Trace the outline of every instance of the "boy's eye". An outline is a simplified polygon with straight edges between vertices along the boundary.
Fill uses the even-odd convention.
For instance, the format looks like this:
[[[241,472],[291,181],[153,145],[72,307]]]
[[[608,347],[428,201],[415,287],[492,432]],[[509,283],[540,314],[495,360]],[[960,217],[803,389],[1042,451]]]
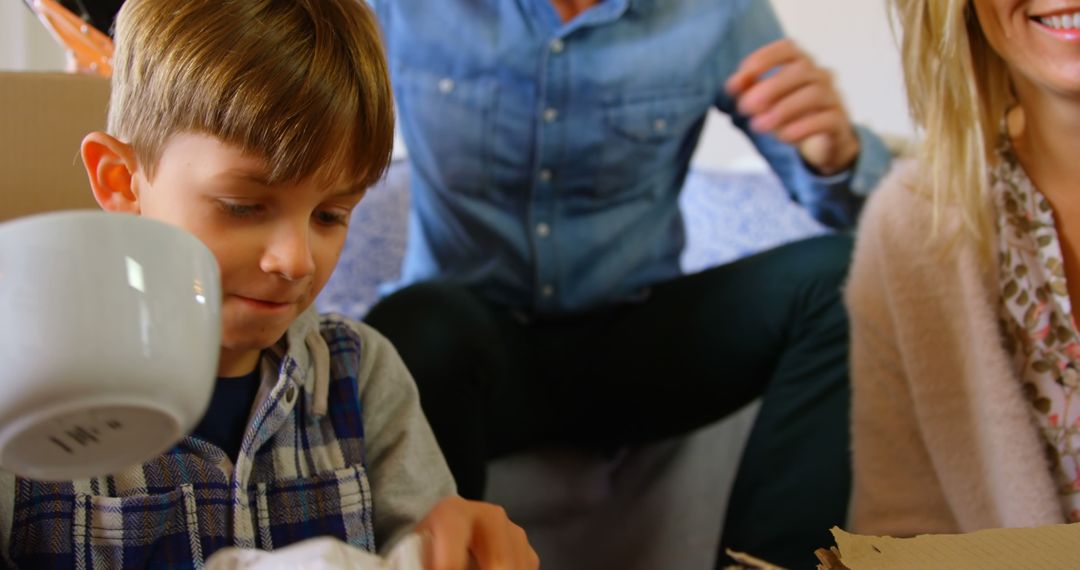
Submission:
[[[343,211],[331,210],[319,210],[314,213],[314,215],[318,223],[329,226],[336,225],[347,225],[349,217],[347,213]]]
[[[222,201],[218,201],[219,207],[227,214],[231,216],[240,218],[249,217],[259,214],[263,211],[263,207],[258,204],[248,204]]]

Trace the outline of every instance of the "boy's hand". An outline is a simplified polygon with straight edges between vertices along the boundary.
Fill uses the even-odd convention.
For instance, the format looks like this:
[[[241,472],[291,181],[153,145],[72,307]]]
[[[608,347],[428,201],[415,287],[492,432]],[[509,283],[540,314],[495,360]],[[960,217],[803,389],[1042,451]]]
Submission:
[[[489,503],[467,500],[457,497],[448,497],[439,502],[417,526],[418,531],[428,531],[431,535],[431,567],[427,570],[468,570],[474,567],[480,570],[537,570],[539,566],[539,557],[529,544],[524,530],[509,520],[503,508]],[[470,556],[476,566],[469,566]]]
[[[726,80],[725,89],[736,99],[739,112],[750,118],[750,127],[755,131],[772,134],[782,141],[796,145],[804,161],[821,175],[835,174],[851,166],[859,154],[859,142],[840,97],[833,84],[830,72],[817,66],[811,58],[788,39],[781,39],[761,47],[743,60],[734,74]],[[776,69],[774,73],[764,76],[768,71]]]

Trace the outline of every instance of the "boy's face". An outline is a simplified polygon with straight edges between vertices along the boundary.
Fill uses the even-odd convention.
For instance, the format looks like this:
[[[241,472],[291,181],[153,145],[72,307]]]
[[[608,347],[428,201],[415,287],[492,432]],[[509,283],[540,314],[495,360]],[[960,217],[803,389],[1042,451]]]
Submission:
[[[172,137],[163,150],[152,182],[146,178],[143,168],[137,169],[132,179],[140,214],[184,228],[205,243],[218,259],[222,280],[222,361],[218,372],[229,376],[250,372],[262,349],[274,344],[313,301],[331,275],[345,241],[350,213],[363,195],[362,189],[345,182],[327,185],[310,179],[296,184],[267,185],[265,162],[204,134],[180,134]]]

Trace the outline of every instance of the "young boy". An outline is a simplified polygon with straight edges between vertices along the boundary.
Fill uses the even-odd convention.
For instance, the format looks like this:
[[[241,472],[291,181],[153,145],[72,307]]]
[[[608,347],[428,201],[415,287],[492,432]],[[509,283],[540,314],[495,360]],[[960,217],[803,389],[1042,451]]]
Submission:
[[[7,476],[0,478],[0,540],[5,565],[33,568],[199,567],[215,550],[230,546],[273,550],[311,537],[329,535],[366,550],[383,549],[411,529],[430,531],[433,541],[432,569],[464,569],[470,554],[482,569],[536,569],[539,564],[522,531],[495,506],[456,498],[453,482],[422,413],[411,378],[390,343],[365,325],[315,315],[310,305],[333,270],[344,242],[351,211],[388,165],[393,135],[392,98],[376,22],[363,0],[128,0],[117,19],[115,72],[107,133],[95,132],[84,138],[82,153],[94,195],[104,210],[147,216],[182,227],[201,239],[214,253],[221,269],[223,330],[217,386],[209,411],[195,433],[158,458],[114,475],[83,481],[48,483]]]

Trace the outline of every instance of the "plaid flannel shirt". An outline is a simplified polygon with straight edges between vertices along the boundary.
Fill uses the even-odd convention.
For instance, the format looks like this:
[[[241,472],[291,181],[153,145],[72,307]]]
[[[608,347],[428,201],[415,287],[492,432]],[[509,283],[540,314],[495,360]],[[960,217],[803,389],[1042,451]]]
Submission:
[[[278,345],[263,353],[263,385],[235,466],[219,447],[189,436],[163,455],[116,475],[62,483],[17,479],[10,559],[23,568],[199,568],[215,550],[228,546],[271,550],[315,536],[334,536],[354,546],[374,552],[372,497],[365,466],[365,450],[358,376],[361,351],[360,336],[341,318],[305,313]]]

